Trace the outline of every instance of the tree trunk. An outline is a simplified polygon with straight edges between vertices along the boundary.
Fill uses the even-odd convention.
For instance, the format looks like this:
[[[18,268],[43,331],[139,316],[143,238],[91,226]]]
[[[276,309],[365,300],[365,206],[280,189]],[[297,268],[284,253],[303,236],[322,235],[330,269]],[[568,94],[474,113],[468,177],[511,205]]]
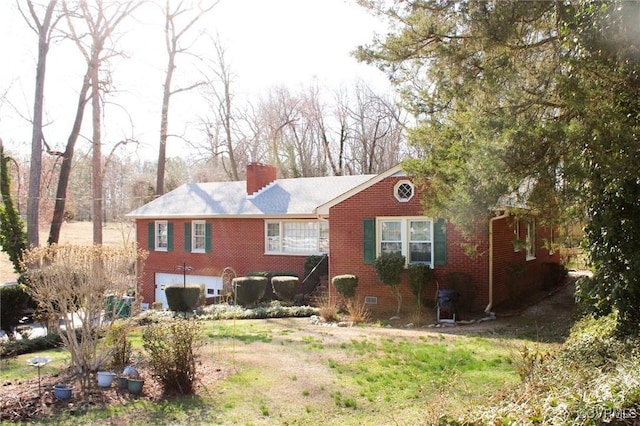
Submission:
[[[51,21],[53,13],[57,0],[51,0],[47,6],[44,18],[41,25],[30,2],[29,5],[34,23],[37,28],[38,40],[38,59],[36,71],[36,76],[34,100],[34,111],[31,150],[31,160],[27,206],[27,237],[28,245],[34,247],[39,245],[39,216],[43,137],[42,124],[43,120],[44,88]]]
[[[161,115],[160,136],[159,151],[157,169],[156,194],[158,196],[164,194],[164,183],[166,159],[166,146],[168,134],[168,114],[171,95],[171,83],[175,66],[175,51],[169,51],[169,60],[165,79]]]
[[[88,69],[84,77],[82,87],[79,95],[75,118],[72,130],[68,139],[61,166],[56,194],[56,198],[52,220],[48,240],[49,245],[58,243],[61,228],[64,218],[67,191],[74,153],[75,144],[79,135],[85,110],[90,83],[91,70]]]
[[[92,164],[92,194],[93,198],[92,207],[93,238],[93,242],[96,246],[102,244],[102,217],[103,213],[102,206],[102,165],[101,142],[101,113],[100,96],[98,59],[96,55],[92,61],[91,80],[92,121],[93,133],[93,138],[92,145],[93,149]],[[102,49],[96,49],[98,53]]]

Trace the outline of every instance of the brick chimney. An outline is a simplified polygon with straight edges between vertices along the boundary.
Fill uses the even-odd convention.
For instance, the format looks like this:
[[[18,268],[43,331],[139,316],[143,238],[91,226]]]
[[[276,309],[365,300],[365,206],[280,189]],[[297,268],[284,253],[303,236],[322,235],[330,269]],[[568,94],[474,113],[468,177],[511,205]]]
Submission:
[[[256,162],[251,162],[246,165],[246,189],[249,196],[253,195],[260,190],[276,180],[277,175],[277,171],[276,167]]]

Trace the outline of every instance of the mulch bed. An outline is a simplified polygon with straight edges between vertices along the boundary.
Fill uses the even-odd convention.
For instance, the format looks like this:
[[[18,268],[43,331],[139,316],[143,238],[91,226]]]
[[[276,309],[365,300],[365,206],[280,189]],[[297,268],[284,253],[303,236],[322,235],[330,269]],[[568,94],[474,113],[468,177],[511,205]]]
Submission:
[[[81,414],[91,407],[100,407],[118,405],[124,405],[133,400],[141,400],[156,401],[169,400],[175,396],[165,395],[161,385],[144,370],[139,371],[141,376],[145,381],[141,395],[132,395],[126,389],[122,390],[118,389],[117,380],[108,388],[98,388],[97,379],[93,381],[95,385],[86,396],[81,395],[79,384],[75,384],[74,373],[70,370],[60,374],[42,375],[40,388],[37,377],[27,380],[6,381],[0,384],[0,422],[9,421],[17,422],[56,417],[63,412],[68,412],[72,414]],[[228,373],[221,368],[207,364],[199,365],[198,372],[200,377],[206,378],[207,383],[201,382],[196,383],[196,393],[208,385],[213,381],[218,380]],[[74,384],[74,389],[71,399],[66,401],[60,400],[54,396],[53,386],[59,383],[69,383]]]

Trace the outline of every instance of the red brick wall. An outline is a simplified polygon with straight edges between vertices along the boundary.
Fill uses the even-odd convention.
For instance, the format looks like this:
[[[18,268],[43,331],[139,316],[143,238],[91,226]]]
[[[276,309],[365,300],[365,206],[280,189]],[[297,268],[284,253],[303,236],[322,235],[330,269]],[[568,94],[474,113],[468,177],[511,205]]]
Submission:
[[[359,278],[356,297],[362,299],[366,296],[374,296],[378,298],[377,305],[366,305],[374,312],[393,312],[398,304],[387,286],[379,282],[372,264],[364,264],[363,259],[363,219],[385,216],[422,216],[424,211],[421,201],[421,196],[418,190],[410,202],[399,202],[394,195],[394,187],[397,182],[406,178],[390,177],[366,189],[331,208],[330,213],[330,277],[342,274],[356,274]],[[487,303],[488,265],[486,249],[487,243],[486,230],[469,243],[476,246],[479,257],[474,259],[465,254],[462,237],[449,222],[447,229],[447,266],[435,266],[436,275],[440,284],[444,286],[443,276],[448,272],[455,271],[467,272],[473,276],[478,294],[476,298],[476,304]],[[408,284],[408,273],[404,270],[400,287],[403,295],[403,311],[415,310],[415,301]],[[332,298],[338,297],[331,285],[330,290]]]
[[[398,304],[389,289],[377,279],[373,265],[363,263],[363,219],[384,216],[423,216],[420,191],[408,203],[400,203],[394,196],[394,186],[401,178],[388,178],[333,207],[330,212],[330,277],[342,274],[356,274],[359,278],[356,297],[374,296],[378,297],[378,305],[367,305],[372,311],[393,312]],[[493,259],[494,263],[493,308],[512,296],[507,284],[509,277],[509,265],[515,263],[523,265],[524,271],[518,284],[525,292],[539,289],[543,284],[543,265],[548,262],[560,263],[559,252],[550,255],[544,241],[549,241],[549,229],[536,224],[536,259],[526,261],[526,250],[514,251],[513,216],[495,220],[493,224]],[[447,265],[435,267],[436,277],[440,286],[445,287],[444,276],[450,272],[464,272],[473,276],[475,292],[473,296],[473,306],[475,310],[483,310],[489,304],[489,222],[476,225],[473,238],[464,237],[451,223],[447,223]],[[411,311],[416,306],[408,284],[408,275],[405,270],[402,275],[403,311]],[[523,241],[526,234],[525,221],[520,220],[520,236]],[[337,297],[335,290],[330,286],[332,298]]]
[[[513,293],[508,284],[514,279],[512,264],[524,265],[524,269],[522,274],[515,284],[521,290],[515,290],[525,293],[537,290],[546,284],[544,281],[543,270],[545,263],[560,263],[560,255],[558,251],[550,255],[547,243],[550,239],[550,228],[540,225],[538,220],[536,224],[535,241],[536,252],[535,259],[526,260],[526,248],[522,247],[519,251],[515,251],[514,246],[515,235],[514,230],[514,217],[508,217],[494,221],[494,307],[507,301]],[[522,218],[519,222],[520,232],[520,240],[524,242],[526,235],[526,220]]]
[[[182,273],[175,268],[185,263],[194,269],[189,274],[211,276],[220,276],[221,271],[226,267],[232,267],[236,272],[240,276],[253,271],[283,271],[296,273],[303,280],[304,262],[307,256],[287,255],[266,255],[264,241],[264,219],[228,219],[206,220],[211,224],[212,232],[212,248],[210,253],[192,253],[184,251],[184,223],[188,220],[169,220],[173,225],[173,250],[168,252],[154,251],[148,249],[148,226],[149,220],[137,220],[137,238],[138,246],[149,251],[149,255],[145,263],[142,281],[142,295],[146,304],[155,301],[155,289],[154,285],[155,273]]]

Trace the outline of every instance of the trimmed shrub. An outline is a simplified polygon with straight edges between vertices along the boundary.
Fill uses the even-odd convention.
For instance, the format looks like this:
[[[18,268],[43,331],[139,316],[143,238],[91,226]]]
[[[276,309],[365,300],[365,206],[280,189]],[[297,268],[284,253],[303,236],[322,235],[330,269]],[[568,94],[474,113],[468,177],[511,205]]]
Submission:
[[[12,328],[19,325],[21,319],[30,306],[33,306],[33,301],[26,291],[26,286],[21,284],[19,285],[4,287],[0,287],[0,328],[4,330],[8,335],[12,335]]]
[[[435,277],[433,269],[428,264],[410,264],[408,267],[409,279],[409,283],[412,293],[416,298],[418,310],[421,310],[424,305],[423,300],[426,295],[428,287],[432,285],[435,281]]]
[[[401,273],[405,264],[405,256],[397,252],[392,253],[384,253],[377,257],[374,262],[374,268],[379,279],[382,283],[388,286],[397,302],[397,307],[396,314],[399,314],[402,306],[402,293],[398,287],[401,282]]]
[[[405,264],[405,257],[399,253],[395,252],[393,253],[384,253],[375,259],[374,266],[376,273],[379,279],[383,284],[391,286],[396,286],[400,284],[401,278],[401,273]]]
[[[234,293],[237,303],[242,305],[249,306],[256,304],[261,300],[265,293],[267,287],[268,279],[269,278],[257,276],[250,276],[246,277],[240,277],[234,278],[232,284]]]
[[[273,291],[279,299],[287,302],[291,302],[294,298],[297,293],[299,282],[299,278],[295,276],[274,276],[271,280],[271,284]]]
[[[171,320],[149,325],[143,332],[143,346],[150,358],[149,364],[153,375],[162,385],[166,394],[176,393],[183,394],[194,394],[194,384],[196,379],[197,351],[202,344],[202,336],[203,330],[201,321],[188,320],[175,318]]]
[[[198,302],[201,296],[202,289],[200,284],[185,284],[187,286],[179,285],[170,286],[166,287],[166,292],[167,302],[170,310],[177,312],[191,312],[198,306]]]
[[[343,275],[338,275],[333,277],[332,283],[340,295],[347,299],[354,297],[356,293],[356,288],[358,284],[358,277],[354,275],[350,274],[345,274]]]
[[[267,278],[267,286],[264,294],[260,299],[260,301],[271,301],[277,298],[272,285],[272,279],[277,276],[286,276],[297,277],[296,273],[289,271],[253,271],[246,274],[247,277],[263,277]]]

